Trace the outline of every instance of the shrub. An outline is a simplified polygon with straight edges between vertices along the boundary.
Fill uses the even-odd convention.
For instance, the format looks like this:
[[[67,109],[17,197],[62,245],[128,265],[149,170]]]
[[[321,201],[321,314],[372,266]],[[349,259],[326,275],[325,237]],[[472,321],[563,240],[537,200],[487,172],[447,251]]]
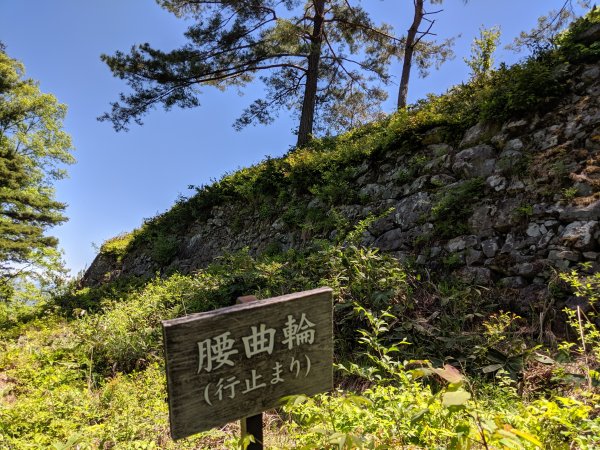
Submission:
[[[452,185],[438,193],[436,200],[432,207],[431,216],[434,223],[434,232],[437,237],[442,238],[447,238],[466,233],[469,231],[467,220],[472,212],[472,206],[475,199],[479,198],[483,195],[485,183],[482,178],[474,178],[456,185]]]
[[[591,43],[587,43],[581,42],[580,36],[591,27],[600,23],[600,7],[594,6],[589,13],[572,23],[570,27],[561,34],[557,40],[560,50],[560,52],[567,61],[574,63],[597,61],[600,57],[600,41],[596,41]]]
[[[120,261],[130,248],[131,243],[135,236],[135,231],[133,232],[128,232],[122,233],[116,236],[105,241],[100,248],[100,254],[107,254],[116,257],[117,261]]]

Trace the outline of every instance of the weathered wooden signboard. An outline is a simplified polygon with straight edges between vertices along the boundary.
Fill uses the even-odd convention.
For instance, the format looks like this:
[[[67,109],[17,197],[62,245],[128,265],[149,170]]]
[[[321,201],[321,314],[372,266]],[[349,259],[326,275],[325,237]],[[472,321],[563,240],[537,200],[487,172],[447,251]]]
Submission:
[[[312,290],[229,307],[166,321],[163,325],[171,430],[172,438],[179,439],[245,417],[254,415],[278,406],[282,397],[299,394],[311,395],[332,389],[333,338],[332,333],[332,292],[329,287]]]

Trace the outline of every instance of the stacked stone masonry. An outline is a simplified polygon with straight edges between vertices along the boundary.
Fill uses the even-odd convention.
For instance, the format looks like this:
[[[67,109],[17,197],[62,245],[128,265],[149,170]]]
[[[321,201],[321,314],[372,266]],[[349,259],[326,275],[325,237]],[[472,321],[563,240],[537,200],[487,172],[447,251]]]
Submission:
[[[458,144],[444,141],[445,129],[435,128],[423,134],[421,147],[408,152],[390,151],[380,161],[362,164],[357,170],[355,183],[362,203],[336,205],[337,212],[354,223],[372,213],[391,212],[373,223],[363,237],[364,244],[374,246],[432,270],[451,267],[455,274],[471,283],[519,288],[546,283],[553,274],[587,262],[595,270],[600,268],[600,65],[586,65],[574,71],[571,82],[571,93],[552,111],[499,124],[480,123],[468,130]],[[302,246],[309,237],[299,230],[290,230],[282,219],[266,221],[257,214],[239,218],[239,205],[231,204],[214,207],[209,220],[195,223],[179,240],[179,252],[168,267],[159,267],[143,249],[128,254],[119,262],[107,255],[99,255],[84,277],[84,283],[92,285],[120,275],[151,275],[161,270],[191,272],[208,264],[221,254],[247,247],[258,254],[274,243],[282,249]],[[475,179],[483,180],[481,194],[468,203],[469,215],[465,221],[468,232],[435,240],[437,223],[432,218],[432,213],[443,194]],[[309,198],[309,206],[320,207],[320,200]],[[415,177],[407,179],[406,174],[411,166]],[[422,157],[415,163],[414,155]]]

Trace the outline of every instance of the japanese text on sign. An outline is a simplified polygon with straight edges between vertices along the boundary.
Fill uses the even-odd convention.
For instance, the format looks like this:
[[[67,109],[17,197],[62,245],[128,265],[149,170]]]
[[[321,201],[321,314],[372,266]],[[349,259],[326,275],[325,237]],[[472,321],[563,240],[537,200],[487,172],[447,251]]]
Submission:
[[[289,349],[303,345],[312,345],[315,339],[315,326],[303,312],[298,320],[292,315],[288,315],[284,328],[278,332],[275,328],[269,328],[263,323],[257,326],[250,326],[250,334],[241,338],[243,345],[243,352],[248,359],[261,353],[272,354],[277,336],[283,337],[281,343]],[[198,372],[217,370],[224,366],[236,366],[232,357],[239,354],[239,350],[235,348],[236,342],[229,331],[197,343],[199,359]],[[221,377],[215,382],[208,382],[204,389],[204,398],[207,404],[213,406],[211,394],[219,400],[223,400],[224,395],[230,399],[234,399],[239,391],[244,394],[267,386],[267,374],[259,374],[253,368],[249,377],[243,380],[242,388],[237,386],[242,382],[235,376]],[[288,361],[275,361],[268,382],[272,385],[284,382],[283,373],[287,372],[298,377],[302,368],[300,360],[293,356]],[[310,375],[311,361],[307,354],[303,355],[305,360],[304,377]]]
[[[322,288],[314,290],[243,304],[163,322],[171,430],[172,436],[177,439],[264,411],[278,405],[282,397],[299,394],[311,395],[331,389],[333,348],[331,288]]]

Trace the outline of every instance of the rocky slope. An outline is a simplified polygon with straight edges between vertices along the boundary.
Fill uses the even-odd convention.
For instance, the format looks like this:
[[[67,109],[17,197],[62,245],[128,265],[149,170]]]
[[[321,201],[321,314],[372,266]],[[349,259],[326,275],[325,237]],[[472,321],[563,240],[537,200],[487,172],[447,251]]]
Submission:
[[[447,127],[434,127],[421,134],[416,142],[388,149],[376,158],[370,158],[352,168],[352,195],[333,206],[306,191],[302,196],[305,212],[317,211],[349,223],[355,223],[371,214],[384,214],[371,224],[363,236],[363,242],[430,270],[451,272],[470,283],[534,290],[545,285],[555,273],[587,262],[595,271],[600,268],[600,64],[595,63],[568,68],[568,93],[557,106],[544,113],[534,113],[502,123],[479,123],[458,136]],[[223,199],[202,216],[190,222],[175,234],[161,237],[162,246],[131,245],[122,255],[103,250],[84,275],[83,285],[93,285],[123,276],[150,276],[156,273],[177,271],[188,273],[205,266],[220,255],[247,247],[254,253],[299,248],[314,237],[334,238],[337,231],[294,225],[289,219],[295,204],[282,205],[276,213],[264,214],[259,204]]]

